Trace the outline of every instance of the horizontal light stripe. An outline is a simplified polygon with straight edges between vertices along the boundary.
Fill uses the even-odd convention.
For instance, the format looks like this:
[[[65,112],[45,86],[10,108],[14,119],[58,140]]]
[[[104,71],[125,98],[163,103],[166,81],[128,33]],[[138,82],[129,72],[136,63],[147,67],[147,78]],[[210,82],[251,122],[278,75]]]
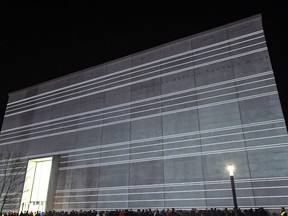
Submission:
[[[128,116],[139,113],[147,112],[148,111],[157,110],[160,108],[162,109],[170,107],[182,105],[193,102],[206,101],[204,100],[214,99],[218,97],[220,97],[238,94],[252,91],[262,89],[269,87],[274,87],[277,85],[275,84],[267,85],[259,87],[232,92],[215,96],[198,99],[192,100],[194,101],[188,100],[184,101],[186,102],[172,104],[170,105],[163,106],[162,104],[166,102],[175,100],[184,99],[188,97],[198,96],[202,94],[205,94],[217,91],[226,90],[224,89],[234,88],[234,89],[241,86],[264,81],[272,80],[274,78],[266,78],[268,79],[258,80],[258,81],[241,84],[227,87],[219,89],[207,91],[190,95],[181,96],[176,98],[177,97],[175,97],[171,99],[164,99],[158,102],[158,101],[152,103],[130,107],[116,110],[104,113],[100,113],[96,115],[85,117],[75,119],[47,125],[48,126],[41,126],[36,128],[39,129],[53,126],[58,125],[62,125],[60,126],[62,127],[49,129],[42,131],[31,133],[29,133],[29,135],[40,133],[53,130],[61,129],[73,126],[73,125],[69,125],[63,126],[63,124],[70,122],[77,122],[81,120],[92,118],[98,116],[110,115],[114,113],[125,111],[129,111],[132,109],[140,108],[142,107],[146,107],[150,105],[154,105],[159,104],[159,107],[152,108],[148,109],[143,109],[140,111],[134,112],[130,112],[125,114],[103,118],[86,122],[83,122],[75,124],[74,125],[74,126],[78,126],[82,124],[86,124],[99,121],[101,122],[105,120],[111,119],[119,117]],[[13,132],[9,134],[19,133],[27,132],[22,130],[23,131]],[[6,134],[2,134],[2,137],[8,135]],[[4,138],[3,140],[3,137],[0,141],[2,141],[6,139]],[[16,137],[11,137],[13,138],[20,137],[18,136],[14,136]],[[29,128],[30,131],[33,128]],[[28,134],[26,134],[25,134],[21,136],[24,136]]]
[[[205,108],[215,106],[243,101],[258,98],[275,95],[279,94],[276,92],[278,91],[273,91],[267,93],[250,96],[222,101],[223,102],[218,102],[202,105],[201,105],[194,107],[184,108],[171,111],[168,111],[160,113],[155,114],[147,115],[143,117],[136,117],[123,120],[116,121],[111,123],[104,123],[99,125],[93,126],[88,126],[80,128],[67,130],[62,132],[55,132],[50,134],[40,135],[38,136],[21,139],[18,140],[5,142],[0,144],[0,146],[16,143],[25,141],[38,139],[47,137],[52,136],[70,133],[80,131],[96,128],[103,127],[111,125],[119,124],[129,122],[136,121],[144,119],[157,117],[167,115],[173,114],[181,112],[190,111],[192,110]]]
[[[67,163],[71,163],[84,161],[99,160],[110,158],[114,159],[114,163],[118,161],[115,160],[115,158],[126,156],[124,157],[152,153],[163,153],[172,151],[181,150],[185,149],[188,150],[196,148],[202,148],[212,146],[217,146],[231,144],[248,142],[253,141],[272,139],[283,137],[284,137],[288,138],[287,134],[283,135],[279,135],[266,137],[262,137],[247,139],[231,140],[223,142],[216,142],[209,144],[202,144],[190,146],[171,148],[166,148],[163,146],[164,149],[153,150],[149,150],[140,152],[132,153],[120,154],[107,156],[103,156],[94,158],[89,158],[73,160],[59,162],[62,164]],[[128,150],[131,148],[125,148],[123,149],[119,149],[111,150],[113,153],[113,151],[117,152],[123,150]],[[108,152],[106,151],[101,151],[97,152],[93,152],[93,154],[101,153]],[[185,140],[183,141],[177,141],[180,142],[186,142],[191,140]],[[199,138],[197,139],[201,140],[203,139]],[[147,146],[141,146],[142,148]],[[161,144],[165,145],[165,143]],[[173,143],[175,142],[170,142]]]
[[[156,76],[143,79],[139,81],[136,81],[132,84],[134,84],[154,79],[159,78],[170,75],[183,72],[185,71],[194,69],[213,64],[225,61],[230,60],[248,55],[267,50],[267,47],[263,47],[255,50],[245,52],[240,54],[234,55],[233,55],[219,59],[197,65],[191,66],[183,69],[179,69],[165,74],[156,75]],[[30,111],[58,104],[77,99],[84,97],[93,95],[106,91],[114,90],[122,87],[129,86],[133,83],[128,83],[126,84],[119,85],[115,87],[111,87],[104,90],[100,90],[97,92],[88,93],[83,95],[81,95],[71,98],[69,98],[56,102],[45,105],[40,106],[24,110],[15,113],[9,114],[5,114],[5,118],[11,116]]]
[[[86,151],[90,151],[94,149],[107,148],[120,146],[130,144],[130,145],[137,144],[142,142],[146,142],[170,139],[177,138],[181,138],[186,136],[190,136],[201,135],[202,140],[206,137],[202,137],[206,134],[209,133],[213,133],[232,130],[247,128],[272,124],[284,123],[284,119],[279,119],[275,120],[260,122],[256,122],[248,124],[230,126],[226,127],[217,128],[205,130],[200,130],[200,131],[184,133],[169,135],[157,137],[147,138],[146,139],[134,140],[124,142],[107,144],[99,146],[96,146],[81,148],[74,149],[69,152],[73,152]],[[242,133],[250,133],[246,131]],[[226,132],[227,135],[230,132]],[[209,139],[211,136],[207,138]],[[282,127],[286,128],[285,126]],[[267,129],[262,129],[265,130]]]
[[[159,96],[153,97],[143,100],[139,100],[114,106],[102,108],[100,109],[82,113],[54,119],[37,123],[29,124],[24,126],[16,127],[11,129],[3,130],[1,136],[11,131],[29,128],[29,129],[35,126],[49,123],[48,127],[52,126],[60,124],[65,123],[81,120],[101,115],[106,111],[105,115],[106,114],[110,114],[118,111],[122,111],[133,108],[138,108],[152,104],[154,102],[148,103],[148,101],[159,100],[159,104],[160,103],[185,97],[187,96],[177,96],[185,93],[189,93],[193,91],[197,92],[197,93],[193,95],[200,95],[213,92],[222,90],[232,88],[253,84],[274,79],[274,77],[263,79],[259,79],[255,81],[246,83],[238,84],[234,84],[235,82],[240,81],[251,79],[256,77],[268,75],[272,75],[273,73],[272,71],[269,71],[251,76],[243,77],[229,80],[207,85],[189,89],[188,90],[180,91],[173,93],[166,94]],[[222,85],[229,84],[233,84],[233,86],[219,88],[212,90],[208,90],[200,92],[197,91],[204,89],[213,87],[214,86],[219,87]],[[81,117],[81,116],[85,115],[92,114],[95,113],[101,113],[96,115],[85,117]],[[141,103],[143,102],[147,102],[143,105],[137,105],[137,103]],[[164,99],[171,96],[175,96],[171,99]],[[57,123],[52,122],[63,120],[65,120]],[[66,120],[73,117],[73,120]],[[44,127],[48,126],[41,126],[37,129]],[[129,107],[127,108],[121,108],[123,107]],[[81,118],[75,118],[76,116]],[[112,110],[117,108],[117,110]]]
[[[148,74],[152,74],[157,72],[163,71],[181,66],[188,64],[194,63],[198,61],[202,61],[203,60],[221,55],[230,53],[250,47],[265,43],[265,41],[264,41],[250,45],[248,45],[244,47],[238,48],[220,53],[205,57],[198,59],[194,58],[198,55],[202,55],[205,53],[213,52],[214,51],[220,49],[231,47],[232,45],[227,46],[212,50],[210,50],[206,52],[193,55],[193,59],[192,61],[187,62],[179,64],[175,64],[171,66],[164,68],[158,68],[155,70],[151,72],[146,72],[139,75],[135,75],[132,77],[130,77],[120,80],[119,77],[114,77],[110,79],[116,79],[118,80],[113,82],[107,83],[109,79],[102,80],[102,81],[97,83],[93,83],[89,85],[85,85],[85,88],[86,88],[91,85],[96,85],[98,86],[94,87],[88,89],[83,89],[83,87],[80,88],[79,92],[76,92],[61,96],[57,97],[54,96],[56,95],[51,95],[54,97],[50,99],[46,99],[45,101],[35,102],[31,105],[28,105],[24,106],[25,102],[20,105],[22,106],[18,108],[14,108],[8,107],[7,111],[9,114],[9,112],[25,108],[39,104],[44,103],[69,96],[75,95],[80,93],[82,94],[88,91],[99,89],[101,89],[110,85],[120,83],[124,81],[128,81],[132,84],[135,82],[131,82],[131,79],[135,79],[135,78],[147,76]],[[162,66],[161,63],[160,65],[156,65],[155,67],[159,67]],[[260,36],[262,37],[254,38],[256,39],[264,37],[265,36]],[[170,64],[174,61],[170,62],[172,61],[169,62],[165,64]],[[133,72],[129,74],[131,75],[137,72]],[[187,58],[191,58],[192,56],[188,56],[190,57],[184,57]],[[128,74],[124,74],[125,77]],[[244,42],[240,42],[242,43],[246,42],[245,40]],[[62,92],[58,94],[63,94]],[[237,44],[232,44],[235,45]],[[181,60],[184,58],[180,59]],[[103,83],[102,85],[100,84]],[[76,89],[71,89],[74,90]]]
[[[145,200],[146,199],[133,200],[117,200],[101,201],[97,200],[93,201],[86,201],[82,202],[82,201],[77,202],[73,201],[65,202],[54,202],[54,204],[67,204],[72,205],[70,204],[93,203],[124,203],[143,202],[162,202],[181,201],[190,201],[197,200],[195,201],[206,200],[225,200],[229,199],[230,200],[234,198],[232,197],[199,197],[195,198],[186,198],[162,199],[151,199]],[[288,196],[288,195],[272,196],[266,195],[268,196],[239,196],[238,194],[237,199],[258,199],[277,198],[287,198]]]
[[[153,103],[148,103],[141,105],[134,106],[130,106],[126,108],[116,110],[103,113],[97,110],[98,114],[91,116],[84,117],[71,120],[62,121],[57,123],[53,123],[45,126],[46,125],[35,128],[31,128],[31,124],[29,130],[23,130],[4,134],[2,132],[1,137],[17,133],[22,133],[31,130],[39,129],[47,127],[49,127],[57,125],[61,125],[61,129],[62,128],[68,127],[70,126],[62,126],[64,124],[71,122],[77,122],[81,120],[87,119],[95,117],[100,117],[106,115],[110,115],[114,113],[125,111],[129,111],[133,109],[144,107],[141,111],[133,112],[129,112],[129,113],[116,116],[112,116],[108,118],[102,118],[95,121],[100,121],[109,119],[110,118],[121,117],[126,115],[130,115],[153,110],[156,110],[160,108],[165,108],[193,102],[203,101],[205,100],[214,99],[218,97],[220,97],[242,93],[262,89],[269,87],[275,87],[276,85],[275,83],[270,85],[267,85],[250,89],[247,89],[239,91],[232,92],[211,97],[207,97],[199,99],[191,100],[186,101],[181,103],[176,103],[169,105],[163,106],[164,103],[167,102],[175,100],[183,99],[213,92],[215,92],[232,88],[236,89],[238,87],[246,85],[254,84],[260,82],[271,80],[275,79],[273,78],[269,78],[265,79],[259,80],[256,81],[242,84],[230,86],[218,89],[196,93],[188,95],[178,97],[174,97],[170,99],[162,99],[161,101],[157,101]],[[150,105],[154,105],[159,103],[159,107],[156,107],[152,109],[150,108],[145,110],[144,108]],[[85,124],[89,122],[82,122],[77,124],[77,126],[81,124]],[[52,128],[54,129],[50,129],[50,130],[54,130],[58,128]],[[1,138],[0,141],[5,140],[5,139]],[[29,127],[28,124],[25,128]],[[30,135],[32,134],[34,133],[30,133]],[[15,130],[17,129],[16,127]]]
[[[65,154],[73,152],[85,151],[89,151],[94,149],[98,149],[102,147],[108,148],[109,147],[117,146],[136,143],[161,140],[184,137],[185,136],[189,136],[199,134],[203,137],[205,134],[210,133],[220,132],[222,131],[239,129],[244,128],[248,128],[260,126],[265,126],[271,124],[280,124],[280,123],[284,125],[284,120],[282,119],[277,119],[273,120],[267,121],[248,123],[250,124],[236,125],[226,127],[216,128],[197,131],[192,132],[175,134],[163,136],[147,138],[137,140],[125,141],[123,142],[106,144],[101,146],[95,146],[80,148],[72,149],[61,151],[50,152],[42,154],[30,155],[29,158],[25,157],[26,159],[56,155]]]
[[[129,81],[128,86],[133,84],[135,83],[139,83],[139,79],[138,81],[134,81],[134,82]],[[61,96],[60,98],[74,95],[76,93],[72,93],[70,94],[65,96]],[[106,88],[103,90],[102,88],[101,92],[107,91],[111,89],[111,87],[110,88]],[[99,87],[98,86],[95,88],[101,88],[107,86],[107,84],[104,85]],[[25,106],[20,106],[22,107],[14,110],[16,110],[20,109],[25,108],[25,107]],[[32,106],[36,105],[40,103],[33,103],[32,105],[34,105]],[[145,73],[145,75],[149,74],[149,73],[153,73],[155,72],[150,72],[148,73]],[[85,90],[81,90],[82,95],[83,94]],[[9,115],[9,111],[10,112],[8,109],[6,113]],[[235,50],[229,50],[231,51],[227,52],[228,53],[232,52],[233,51]],[[50,99],[54,101],[56,98],[52,97],[54,98]],[[154,77],[150,77],[149,79],[156,78]],[[50,100],[45,100],[45,104],[48,101]],[[166,70],[164,69],[159,69],[159,71],[162,70]],[[95,94],[99,93],[99,91],[97,92],[95,92]],[[147,79],[148,78],[144,79],[146,81]],[[244,47],[245,48],[240,48],[242,49],[246,48]],[[27,107],[26,105],[26,107],[26,109]],[[129,79],[130,81],[130,78]]]
[[[90,82],[93,82],[97,80],[106,78],[108,77],[117,75],[123,73],[149,65],[157,63],[174,58],[199,51],[209,48],[228,43],[241,39],[255,35],[259,34],[263,34],[263,30],[253,32],[233,38],[219,42],[192,50],[191,50],[167,57],[163,58],[153,61],[126,69],[122,70],[116,72],[92,79],[84,81],[74,84],[60,88],[47,92],[43,93],[16,101],[14,102],[9,102],[8,105],[9,106],[13,104],[28,100],[39,97],[56,92],[61,91],[65,89],[86,84]],[[95,68],[91,68],[92,71]]]
[[[96,110],[81,113],[67,116],[49,120],[36,123],[29,124],[24,126],[16,127],[11,129],[3,130],[2,133],[3,133],[15,130],[19,130],[24,128],[28,128],[43,124],[47,124],[52,125],[56,121],[60,121],[85,115],[101,112],[112,109],[118,109],[122,107],[129,106],[134,106],[135,108],[135,104],[155,100],[162,99],[163,101],[163,98],[168,97],[174,96],[194,91],[200,90],[212,87],[219,86],[236,82],[250,79],[259,77],[260,76],[270,75],[273,74],[273,71],[266,71],[268,72],[263,72],[258,74],[247,76],[239,78],[226,81],[223,81],[211,84],[198,87],[186,90],[184,90],[167,94],[162,95],[160,96],[156,96],[135,101],[118,105],[116,105]],[[68,121],[64,121],[62,122],[66,122]]]
[[[279,143],[275,144],[267,144],[258,146],[248,147],[243,147],[227,149],[223,150],[205,151],[200,152],[196,153],[191,153],[172,155],[159,157],[153,157],[138,159],[129,160],[125,160],[113,162],[106,162],[90,164],[80,165],[70,166],[64,167],[60,167],[59,170],[63,170],[78,169],[94,167],[109,166],[114,165],[127,164],[143,162],[149,162],[163,160],[174,159],[190,157],[203,156],[219,154],[232,153],[247,151],[260,150],[264,150],[274,148],[281,148],[288,147],[288,143]]]
[[[174,208],[176,210],[182,210],[191,211],[191,209],[201,210],[205,210],[209,209],[214,208],[221,210],[225,208],[229,209],[227,210],[232,210],[234,207],[234,205],[221,205],[223,206],[217,205],[201,205],[185,206],[169,205],[165,203],[165,205],[161,206],[157,205],[145,206],[129,206],[125,205],[121,207],[117,205],[117,209],[131,209],[135,211],[139,210],[137,209],[143,210],[147,209],[156,210],[156,209],[160,211],[163,209],[165,210]],[[105,207],[101,208],[101,207],[84,208],[80,207],[81,208],[76,208],[73,206],[68,208],[68,205],[67,208],[54,208],[55,211],[72,211],[70,210],[78,211],[82,210],[83,211],[95,210],[100,211],[115,211],[115,209],[112,205],[110,208]],[[279,205],[275,204],[276,205],[239,205],[238,203],[238,207],[243,211],[245,209],[256,209],[263,208],[266,210],[272,210],[279,211],[283,205]]]
[[[41,131],[31,132],[29,134],[30,136],[36,134],[47,132],[59,129],[64,130],[62,129],[67,128],[75,126],[79,127],[80,125],[84,125],[86,124],[99,122],[102,126],[102,122],[106,120],[113,119],[121,117],[128,117],[128,118],[132,115],[144,113],[150,111],[158,111],[160,108],[163,109],[170,107],[188,104],[192,102],[192,103],[196,103],[202,101],[219,98],[222,97],[244,93],[267,88],[276,86],[276,84],[270,84],[272,85],[267,85],[239,91],[231,92],[214,96],[197,99],[189,100],[187,100],[183,102],[176,103],[168,105],[162,105],[166,102],[165,100],[153,103],[155,104],[153,105],[159,104],[159,107],[156,107],[148,109],[143,108],[142,110],[135,112],[131,112],[119,115],[113,116],[111,112],[105,113],[100,113],[99,116],[110,115],[112,115],[108,117],[84,122],[78,122],[80,120],[84,120],[82,119],[76,119],[71,122],[75,122],[76,120],[77,124],[63,126],[64,123],[67,123],[67,121],[60,122],[56,124],[50,124],[49,127],[56,125],[60,125],[61,126],[57,128],[46,129]],[[22,134],[24,135],[16,135],[11,137],[5,138],[1,138],[0,141],[5,141],[5,140],[27,136],[27,134]],[[127,110],[128,111],[133,108],[134,109],[135,107],[130,108],[129,106],[127,109],[112,111],[114,112],[118,112]],[[180,98],[175,98],[169,100],[174,100],[183,99],[181,96]],[[145,104],[138,107],[144,107],[149,105],[151,104]],[[188,95],[184,97],[187,97],[195,96],[198,94],[193,94],[195,95]],[[27,131],[20,131],[17,133],[22,133]],[[235,88],[235,86],[233,86],[229,88]],[[3,137],[4,135],[0,136]],[[196,106],[199,107],[199,105]]]
[[[188,193],[210,192],[231,191],[230,187],[226,188],[212,189],[206,189],[188,190],[186,189],[174,191],[166,191],[163,187],[163,191],[159,191],[139,192],[134,192],[118,193],[102,194],[96,191],[94,191],[98,193],[92,194],[88,194],[68,195],[56,195],[55,198],[69,198],[76,197],[74,198],[93,197],[100,197],[115,196],[119,196],[138,195],[146,195],[161,194],[165,195],[166,194],[174,194],[179,193],[183,194]],[[288,188],[288,186],[283,186],[263,187],[248,187],[242,188],[237,186],[237,191],[250,190],[263,190],[263,189],[267,190],[272,189],[272,190],[279,189],[284,189]],[[81,191],[79,192],[74,192],[76,191],[70,193],[81,193]],[[94,190],[90,190],[87,192],[91,192]],[[82,192],[86,192],[88,191],[84,191]]]
[[[139,148],[144,148],[163,145],[163,147],[168,148],[164,146],[167,145],[185,142],[194,141],[198,141],[207,139],[211,139],[230,136],[241,135],[245,136],[246,134],[266,131],[286,129],[285,125],[282,127],[268,128],[264,129],[249,131],[243,131],[236,133],[230,133],[205,137],[197,137],[192,139],[188,138],[180,140],[168,141],[158,143],[146,144],[148,143],[143,143],[143,145],[138,146],[134,147],[129,143],[124,144],[120,145],[119,144],[120,148],[115,148],[107,150],[102,150],[105,149],[105,144],[104,146],[100,146],[94,150],[96,150],[100,149],[100,150],[96,152],[92,151],[94,148],[89,151],[90,152],[84,153],[76,153],[73,151],[76,154],[62,155],[61,158],[66,158],[83,156],[92,155],[99,153],[104,153],[116,151],[136,149]],[[92,158],[86,158],[84,159],[78,161],[92,160],[90,159]],[[231,143],[234,142],[240,142],[240,140],[238,141],[235,140],[231,141],[227,141]],[[214,145],[215,143],[211,144],[203,144],[200,146],[209,145]],[[69,161],[63,161],[59,163],[67,163],[71,161]],[[282,137],[288,136],[287,134],[283,134],[285,135],[277,135],[280,136],[284,136]],[[126,146],[129,145],[129,147],[120,147],[122,146]],[[243,141],[248,141],[247,139],[243,139]],[[260,137],[260,139],[265,139],[262,137]],[[115,157],[115,155],[114,155],[110,157]],[[82,150],[80,150],[76,151],[77,152]],[[258,138],[254,138],[255,140]],[[119,154],[117,154],[118,158]]]
[[[135,189],[138,190],[140,189],[161,188],[165,187],[165,191],[171,187],[193,186],[197,186],[202,185],[202,186],[207,185],[214,185],[229,184],[230,186],[231,181],[229,180],[215,180],[213,181],[203,181],[191,182],[171,183],[156,184],[142,185],[118,186],[105,187],[91,188],[71,189],[68,189],[56,190],[56,193],[64,193],[92,191],[100,191],[121,190],[131,190]],[[284,177],[275,177],[259,178],[239,179],[235,179],[235,183],[239,184],[244,183],[270,182],[275,181],[275,182],[282,181],[287,181],[288,177],[286,176],[282,176]]]
[[[230,53],[244,49],[262,44],[266,43],[264,41],[262,42],[256,43],[254,44],[239,48],[227,51],[198,59],[183,63],[164,68],[160,68],[154,71],[150,72],[145,72],[145,74],[141,74],[136,76],[126,78],[126,79],[122,80],[118,80],[111,83],[107,83],[107,80],[103,80],[103,84],[101,85],[97,84],[97,86],[89,89],[85,89],[81,88],[79,92],[75,92],[65,95],[57,97],[54,96],[54,97],[50,99],[46,99],[45,101],[35,102],[33,104],[29,105],[22,105],[18,108],[11,109],[7,109],[7,113],[9,114],[10,112],[31,107],[36,105],[46,103],[50,101],[54,101],[58,99],[64,98],[71,97],[74,95],[78,95],[79,93],[83,94],[92,90],[96,93],[98,93],[97,89],[100,89],[101,92],[104,92],[110,89],[110,88],[106,86],[110,86],[113,84],[121,83],[127,80],[128,84],[133,85],[136,81],[138,84],[140,80],[135,80],[136,78],[142,77],[167,70],[181,66],[189,64],[192,64],[198,61],[203,61],[203,60]],[[131,81],[133,78],[135,81]],[[195,57],[195,56],[196,55],[192,56]]]

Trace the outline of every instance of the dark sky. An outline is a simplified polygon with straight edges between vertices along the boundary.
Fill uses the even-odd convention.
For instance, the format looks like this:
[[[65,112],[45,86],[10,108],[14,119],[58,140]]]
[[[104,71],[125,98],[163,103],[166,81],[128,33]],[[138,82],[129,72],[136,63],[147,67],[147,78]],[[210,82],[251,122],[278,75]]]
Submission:
[[[288,116],[288,102],[287,98],[288,88],[288,66],[287,43],[288,11],[284,1],[253,1],[237,0],[218,3],[222,1],[200,1],[204,4],[194,4],[198,1],[167,0],[163,1],[111,1],[105,0],[86,1],[36,1],[32,3],[28,1],[4,1],[0,5],[0,40],[1,62],[0,89],[0,126],[1,126],[9,93],[55,78],[119,58],[175,40],[251,16],[258,14],[262,14],[265,35],[278,89],[281,99],[282,106],[287,124]]]

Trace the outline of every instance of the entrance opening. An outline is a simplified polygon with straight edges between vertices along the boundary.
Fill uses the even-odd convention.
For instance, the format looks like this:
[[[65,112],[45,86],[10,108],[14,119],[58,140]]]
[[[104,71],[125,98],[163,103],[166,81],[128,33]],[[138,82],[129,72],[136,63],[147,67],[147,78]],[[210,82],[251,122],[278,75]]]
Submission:
[[[35,212],[39,211],[44,212],[46,209],[47,196],[50,177],[52,161],[52,157],[47,157],[45,158],[41,158],[29,160],[27,169],[26,174],[23,192],[21,202],[20,211],[24,212],[26,211],[31,212]]]

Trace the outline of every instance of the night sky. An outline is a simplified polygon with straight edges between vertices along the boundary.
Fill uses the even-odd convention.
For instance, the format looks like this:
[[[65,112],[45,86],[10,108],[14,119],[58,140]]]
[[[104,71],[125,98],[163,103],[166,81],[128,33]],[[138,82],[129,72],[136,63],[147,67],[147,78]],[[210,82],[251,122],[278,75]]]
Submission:
[[[258,14],[262,14],[264,31],[282,105],[287,125],[288,119],[288,102],[287,98],[288,88],[288,61],[287,46],[288,8],[284,5],[285,1],[228,1],[220,4],[221,1],[199,1],[204,3],[195,5],[195,1],[158,1],[105,1],[100,0],[90,1],[37,1],[33,3],[26,1],[4,1],[0,5],[1,16],[0,37],[1,66],[0,89],[0,126],[1,126],[9,93],[52,79],[119,58],[188,36]]]

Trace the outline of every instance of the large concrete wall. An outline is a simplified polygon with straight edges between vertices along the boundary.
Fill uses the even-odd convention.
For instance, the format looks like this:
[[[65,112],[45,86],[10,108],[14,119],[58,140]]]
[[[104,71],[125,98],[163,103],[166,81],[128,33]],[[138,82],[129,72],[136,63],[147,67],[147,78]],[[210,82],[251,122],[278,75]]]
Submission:
[[[0,148],[13,147],[19,149],[30,158],[56,155],[60,157],[55,201],[53,209],[58,210],[165,208],[233,208],[233,203],[229,176],[225,167],[232,162],[236,167],[235,176],[238,204],[240,208],[257,208],[276,209],[288,203],[288,181],[287,132],[282,112],[262,26],[261,16],[255,16],[250,18],[195,35],[111,62],[81,71],[10,94],[0,140]]]

